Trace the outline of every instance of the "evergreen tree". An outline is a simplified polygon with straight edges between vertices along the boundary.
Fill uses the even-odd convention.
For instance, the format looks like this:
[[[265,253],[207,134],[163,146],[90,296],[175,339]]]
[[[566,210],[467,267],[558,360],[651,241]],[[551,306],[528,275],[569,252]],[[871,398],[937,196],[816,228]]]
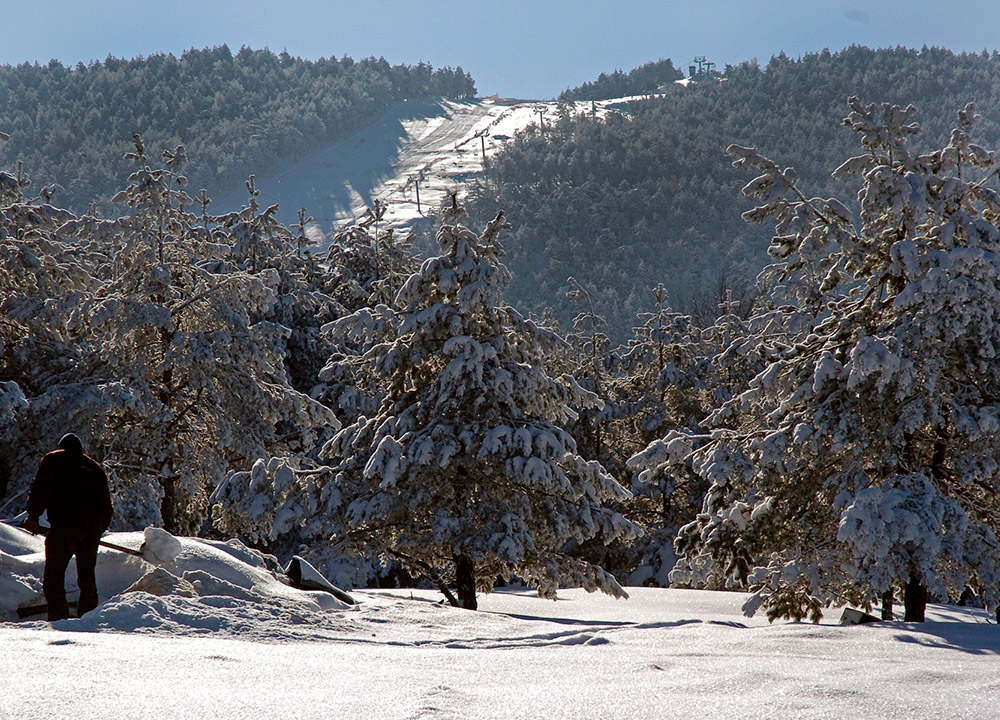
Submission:
[[[193,180],[217,189],[236,189],[248,175],[305,152],[315,144],[349,133],[397,100],[440,95],[464,100],[475,96],[473,79],[461,69],[391,66],[383,58],[305,60],[264,50],[240,49],[235,55],[224,45],[213,48],[188,50],[180,56],[158,54],[132,59],[113,58],[67,68],[54,60],[44,66],[25,63],[15,66],[0,66],[0,125],[12,135],[8,147],[0,148],[0,164],[20,158],[38,175],[63,184],[61,200],[78,213],[94,201],[107,213],[113,210],[107,203],[127,168],[115,146],[138,131],[154,147],[171,147],[184,142],[194,158],[186,171]]]
[[[254,476],[232,477],[214,496],[223,505],[216,515],[227,517],[226,503],[238,510],[227,522],[237,522],[257,505],[278,507],[269,497],[255,498],[259,488],[268,496],[279,483],[285,496],[280,505],[300,513],[289,521],[284,513],[274,535],[306,529],[344,543],[377,551],[436,581],[454,604],[475,609],[477,590],[488,591],[497,577],[518,576],[537,586],[542,597],[554,597],[558,587],[569,584],[624,596],[621,586],[605,570],[570,555],[571,548],[596,536],[607,542],[632,536],[637,528],[601,503],[630,495],[596,463],[578,456],[575,441],[561,426],[575,418],[573,409],[599,403],[569,376],[553,377],[546,372],[546,346],[560,341],[502,303],[501,292],[508,279],[497,235],[506,224],[500,213],[479,237],[457,223],[461,209],[455,207],[437,235],[443,254],[427,260],[405,283],[389,306],[365,309],[334,323],[336,333],[370,338],[363,362],[381,377],[386,395],[375,417],[361,417],[341,431],[324,450],[336,464],[328,473],[267,475],[265,466]],[[458,599],[447,588],[447,578],[454,578]]]
[[[647,63],[627,73],[617,70],[609,74],[602,72],[595,81],[586,83],[574,89],[568,89],[559,95],[559,100],[598,100],[651,93],[656,92],[682,78],[683,74],[674,67],[670,59]]]
[[[993,154],[969,141],[976,118],[972,105],[961,112],[949,144],[939,151],[916,155],[907,141],[919,131],[911,121],[914,107],[863,105],[853,98],[847,124],[860,135],[865,152],[838,167],[835,176],[860,176],[860,228],[842,202],[806,197],[791,170],[784,170],[752,149],[732,146],[736,166],[751,166],[761,174],[743,190],[759,204],[745,216],[752,221],[777,221],[770,252],[779,259],[774,310],[766,316],[770,331],[768,363],[744,391],[711,414],[712,435],[700,449],[673,447],[676,461],[685,459],[709,485],[701,515],[680,532],[675,548],[684,556],[673,577],[681,581],[748,586],[756,592],[746,610],[763,604],[770,617],[818,618],[824,604],[850,602],[867,607],[897,586],[904,588],[907,620],[922,620],[927,597],[957,596],[967,583],[981,589],[989,608],[1000,601],[1000,485],[996,449],[1000,434],[1000,370],[996,350],[1000,345],[1000,194],[989,184],[996,171]]]
[[[816,195],[841,198],[855,214],[859,207],[846,180],[831,177],[830,170],[853,151],[852,133],[839,126],[846,96],[918,104],[925,135],[915,138],[917,151],[928,152],[936,148],[926,138],[948,138],[955,109],[975,100],[982,108],[995,108],[1000,90],[1000,55],[958,54],[939,48],[875,50],[852,46],[836,54],[825,51],[726,68],[724,81],[669,85],[660,97],[632,102],[601,114],[583,113],[562,119],[542,133],[537,127],[516,135],[490,162],[489,177],[471,192],[467,205],[474,222],[486,222],[501,206],[518,225],[506,242],[507,262],[514,276],[507,298],[522,312],[541,314],[547,306],[565,328],[579,310],[563,294],[564,279],[570,274],[591,290],[595,310],[609,322],[606,332],[615,343],[626,343],[636,314],[647,309],[647,289],[663,281],[675,307],[707,328],[715,314],[703,321],[701,307],[715,313],[715,290],[723,277],[737,299],[768,263],[768,229],[740,221],[740,214],[750,203],[737,195],[742,183],[729,164],[725,149],[731,143],[754,146],[770,158],[779,153]],[[976,128],[982,143],[995,148],[1000,142],[1000,116],[989,110]]]
[[[20,163],[14,173],[0,172],[0,439],[5,449],[0,464],[0,498],[23,499],[27,478],[37,469],[40,448],[54,448],[60,430],[44,420],[51,410],[49,390],[74,382],[86,352],[75,340],[78,308],[94,294],[100,283],[94,272],[102,257],[91,249],[61,241],[56,230],[74,216],[49,204],[44,198],[29,199],[24,195],[31,184]]]
[[[75,430],[108,470],[114,491],[118,527],[164,524],[174,531],[197,532],[205,516],[207,495],[232,465],[245,466],[269,452],[294,454],[301,445],[314,446],[320,437],[310,432],[337,424],[332,412],[291,387],[285,364],[290,330],[267,318],[281,292],[280,262],[255,249],[251,259],[241,246],[246,234],[222,227],[206,230],[185,208],[189,203],[179,169],[186,155],[181,147],[164,154],[166,167],[154,168],[138,135],[129,156],[138,167],[118,197],[133,213],[117,218],[78,217],[43,203],[16,202],[1,209],[0,280],[5,291],[0,311],[4,355],[0,368],[10,383],[4,391],[14,409],[0,433],[10,444],[6,460],[15,493],[26,487],[41,455],[68,429]]]
[[[590,292],[571,276],[567,281],[571,285],[567,296],[583,306],[583,310],[574,318],[572,331],[567,338],[580,364],[574,375],[583,387],[597,396],[602,401],[599,405],[578,409],[578,417],[575,423],[583,455],[607,465],[608,455],[603,437],[604,430],[611,413],[606,401],[607,370],[610,341],[604,332],[607,322],[595,312]]]
[[[626,456],[622,463],[633,469],[632,488],[635,498],[630,504],[629,516],[641,521],[647,532],[639,549],[640,555],[629,583],[668,585],[668,575],[675,562],[672,543],[679,526],[693,518],[695,508],[700,506],[702,485],[693,474],[681,468],[679,472],[668,472],[652,459],[660,447],[656,444],[636,461],[629,458],[673,429],[681,436],[698,432],[709,403],[707,388],[710,381],[707,344],[689,316],[674,311],[670,306],[665,288],[661,283],[652,292],[657,305],[655,312],[640,314],[641,325],[633,329],[634,336],[619,355],[618,368],[609,390],[611,401],[617,409],[612,427],[616,444]]]

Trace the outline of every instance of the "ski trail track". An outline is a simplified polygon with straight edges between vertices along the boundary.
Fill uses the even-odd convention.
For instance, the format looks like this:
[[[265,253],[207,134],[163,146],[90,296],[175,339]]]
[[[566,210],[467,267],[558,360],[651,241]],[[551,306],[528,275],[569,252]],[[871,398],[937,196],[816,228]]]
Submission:
[[[426,99],[397,102],[372,122],[345,137],[316,147],[301,157],[255,177],[261,207],[279,203],[278,220],[287,225],[297,222],[298,208],[304,208],[328,242],[334,232],[361,218],[376,199],[388,204],[384,227],[402,227],[414,224],[442,204],[453,190],[464,196],[466,182],[483,171],[483,155],[494,155],[511,135],[531,124],[555,122],[558,103],[488,99],[464,102]],[[212,209],[218,212],[236,210],[247,203],[246,193],[238,190],[219,194]],[[576,112],[590,111],[590,104],[580,104]]]

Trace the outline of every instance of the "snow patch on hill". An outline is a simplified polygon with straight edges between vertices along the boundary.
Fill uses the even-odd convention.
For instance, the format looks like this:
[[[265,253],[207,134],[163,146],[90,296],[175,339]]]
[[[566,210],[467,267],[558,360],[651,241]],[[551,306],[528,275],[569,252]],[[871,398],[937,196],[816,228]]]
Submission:
[[[262,206],[279,203],[278,219],[287,225],[296,222],[299,208],[304,208],[328,241],[333,232],[362,217],[376,199],[388,204],[384,227],[403,228],[418,222],[455,192],[462,198],[469,180],[483,172],[484,161],[499,151],[515,134],[532,124],[550,125],[558,118],[559,102],[517,101],[490,98],[473,101],[422,100],[398,102],[373,122],[342,139],[323,144],[301,158],[255,178]],[[218,212],[235,210],[248,202],[244,192],[233,192],[217,196],[211,209]],[[571,112],[605,114],[616,101],[598,103],[571,103],[566,106]]]

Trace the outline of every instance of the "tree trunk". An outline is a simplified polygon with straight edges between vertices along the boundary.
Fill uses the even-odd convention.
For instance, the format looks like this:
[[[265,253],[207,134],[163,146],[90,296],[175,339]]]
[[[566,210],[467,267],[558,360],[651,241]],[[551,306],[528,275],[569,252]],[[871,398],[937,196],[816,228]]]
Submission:
[[[947,456],[947,445],[943,440],[939,439],[934,444],[931,466],[931,473],[933,478],[939,485],[945,481],[947,472],[946,464]]]
[[[175,494],[175,478],[162,478],[160,481],[164,491],[164,495],[161,502],[161,519],[163,523],[164,529],[171,533],[177,533],[178,531],[176,499]]]
[[[475,565],[471,558],[463,554],[459,554],[454,557],[456,572],[456,582],[458,598],[462,608],[473,610],[477,610],[476,588]]]
[[[881,620],[890,621],[894,619],[893,614],[894,594],[894,590],[891,588],[882,594],[881,615]]]
[[[905,622],[924,622],[926,606],[928,599],[928,592],[926,586],[921,583],[916,577],[911,575],[910,579],[906,585],[904,594]]]

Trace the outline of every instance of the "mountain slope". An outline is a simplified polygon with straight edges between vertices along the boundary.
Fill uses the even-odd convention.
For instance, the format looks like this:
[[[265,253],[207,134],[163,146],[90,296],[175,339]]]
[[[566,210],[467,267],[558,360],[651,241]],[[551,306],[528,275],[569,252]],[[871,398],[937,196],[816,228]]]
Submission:
[[[339,137],[363,125],[396,100],[430,96],[464,98],[476,95],[473,81],[462,69],[434,69],[427,64],[390,66],[384,59],[322,58],[314,62],[244,47],[234,54],[224,45],[210,49],[186,51],[181,57],[159,54],[127,60],[109,57],[104,62],[67,68],[54,60],[46,65],[0,66],[0,130],[11,137],[0,149],[0,168],[15,167],[18,160],[37,185],[60,185],[55,202],[79,212],[95,201],[103,205],[126,181],[131,166],[121,158],[131,148],[133,133],[139,133],[153,154],[185,144],[189,161],[184,170],[194,190],[241,186],[249,174],[258,173],[323,141]]]
[[[945,50],[873,50],[857,47],[835,54],[824,52],[793,60],[781,54],[762,67],[753,62],[727,69],[723,79],[672,86],[656,99],[631,104],[627,113],[596,122],[585,115],[568,118],[544,132],[527,132],[493,160],[490,181],[476,190],[469,205],[474,224],[486,221],[502,206],[515,229],[506,235],[507,261],[515,277],[510,293],[523,310],[540,311],[550,306],[565,328],[580,309],[565,294],[567,277],[573,276],[589,290],[597,311],[609,321],[609,335],[623,342],[640,313],[655,306],[651,290],[662,281],[673,305],[709,321],[728,290],[746,291],[769,259],[766,251],[772,228],[745,223],[740,213],[750,207],[739,191],[753,176],[733,169],[726,149],[731,143],[754,147],[784,167],[795,167],[808,194],[855,203],[848,189],[829,175],[844,159],[863,152],[852,133],[841,125],[851,94],[868,103],[916,104],[916,121],[924,133],[913,144],[918,150],[944,146],[965,103],[975,101],[983,118],[971,138],[991,150],[1000,147],[1000,54],[954,54]]]
[[[397,102],[368,124],[345,137],[312,148],[299,159],[257,176],[254,183],[264,205],[279,203],[278,219],[287,224],[296,222],[298,209],[303,207],[323,234],[362,217],[376,200],[386,204],[385,227],[404,228],[419,224],[455,191],[464,199],[470,182],[482,179],[485,159],[493,158],[515,134],[536,123],[552,125],[559,121],[559,102],[501,100],[490,98],[472,101],[422,99]],[[212,210],[235,210],[248,201],[245,193],[235,191],[217,195]],[[591,111],[591,103],[562,103],[573,112]],[[595,110],[602,117],[606,112],[603,106]]]

